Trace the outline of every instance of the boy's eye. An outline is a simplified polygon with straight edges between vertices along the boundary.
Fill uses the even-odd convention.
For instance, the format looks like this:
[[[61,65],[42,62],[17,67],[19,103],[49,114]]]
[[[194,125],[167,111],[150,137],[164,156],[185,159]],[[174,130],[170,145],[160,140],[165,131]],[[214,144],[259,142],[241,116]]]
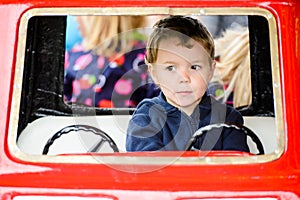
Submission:
[[[199,65],[192,65],[191,68],[193,70],[200,70],[202,67]]]
[[[165,68],[169,71],[174,71],[175,70],[175,66],[168,66]]]

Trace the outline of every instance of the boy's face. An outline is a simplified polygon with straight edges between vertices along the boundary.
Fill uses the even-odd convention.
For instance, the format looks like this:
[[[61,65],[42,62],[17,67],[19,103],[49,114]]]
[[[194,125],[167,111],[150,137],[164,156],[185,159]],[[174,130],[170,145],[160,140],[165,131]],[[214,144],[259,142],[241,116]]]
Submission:
[[[149,65],[149,71],[154,81],[160,88],[166,97],[167,101],[174,106],[181,109],[190,115],[200,101],[207,88],[207,86],[213,75],[215,65],[215,61],[211,64],[207,51],[197,42],[191,40],[192,48],[188,48],[180,44],[179,38],[170,38],[160,42],[157,54],[157,59],[155,63]]]

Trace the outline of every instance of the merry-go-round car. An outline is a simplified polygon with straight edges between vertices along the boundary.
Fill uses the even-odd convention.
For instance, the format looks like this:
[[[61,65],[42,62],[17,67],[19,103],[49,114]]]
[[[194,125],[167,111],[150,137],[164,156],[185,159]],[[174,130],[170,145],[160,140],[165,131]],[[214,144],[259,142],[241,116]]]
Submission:
[[[298,104],[300,98],[298,94],[300,58],[300,3],[296,0],[283,0],[217,1],[213,0],[197,1],[126,1],[81,0],[67,1],[27,0],[23,1],[5,0],[0,2],[0,40],[2,45],[0,49],[0,65],[2,74],[0,84],[2,94],[0,100],[1,107],[0,138],[0,199],[6,200],[103,199],[226,199],[262,199],[266,200],[285,199],[300,199],[300,154],[298,149],[299,143],[300,121]],[[232,105],[243,115],[244,127],[227,124],[211,124],[197,131],[195,137],[209,130],[230,128],[243,130],[247,134],[250,153],[235,151],[204,151],[187,149],[183,151],[161,151],[127,152],[125,147],[127,126],[136,107],[102,107],[67,101],[64,88],[64,81],[66,74],[65,62],[67,45],[67,35],[75,35],[70,18],[81,16],[144,16],[151,22],[140,29],[147,35],[154,20],[168,15],[183,15],[193,17],[203,21],[212,32],[219,27],[225,18],[242,18],[247,22],[241,25],[247,30],[247,50],[245,58],[249,63],[247,70],[236,69],[240,74],[245,73],[249,80],[242,79],[235,87],[248,87],[239,89],[251,100],[245,105]],[[217,53],[222,51],[217,47],[220,36],[215,36]],[[219,100],[224,100],[227,84]],[[232,25],[236,25],[239,21],[233,21]]]

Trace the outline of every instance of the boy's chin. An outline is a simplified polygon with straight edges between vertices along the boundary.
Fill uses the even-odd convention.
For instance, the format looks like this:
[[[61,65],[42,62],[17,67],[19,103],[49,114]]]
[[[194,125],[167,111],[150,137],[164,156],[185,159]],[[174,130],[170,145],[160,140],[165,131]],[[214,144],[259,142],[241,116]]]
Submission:
[[[175,98],[167,98],[168,103],[169,103],[174,106],[178,108],[178,109],[191,108],[195,107],[199,104],[200,100],[194,97],[188,97],[190,98],[185,98],[181,99],[177,98],[173,99]]]
[[[199,101],[183,101],[179,102],[176,102],[177,106],[176,107],[180,108],[178,109],[190,108],[194,108],[198,105]]]

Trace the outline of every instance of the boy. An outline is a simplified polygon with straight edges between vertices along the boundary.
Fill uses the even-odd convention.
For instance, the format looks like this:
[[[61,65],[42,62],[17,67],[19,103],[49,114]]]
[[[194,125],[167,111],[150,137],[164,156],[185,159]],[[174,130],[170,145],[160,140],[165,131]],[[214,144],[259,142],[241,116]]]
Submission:
[[[154,30],[148,39],[146,61],[150,73],[157,86],[162,90],[158,97],[143,100],[138,106],[129,123],[126,142],[126,151],[132,151],[185,150],[186,145],[196,130],[209,124],[227,122],[243,125],[243,119],[239,112],[232,108],[220,103],[206,93],[207,86],[213,75],[215,66],[214,55],[214,44],[212,36],[202,24],[195,19],[183,16],[171,16],[158,21],[154,26]],[[201,150],[232,150],[249,152],[246,140],[246,135],[241,131],[224,128],[210,131],[202,135],[196,142],[193,148]]]

